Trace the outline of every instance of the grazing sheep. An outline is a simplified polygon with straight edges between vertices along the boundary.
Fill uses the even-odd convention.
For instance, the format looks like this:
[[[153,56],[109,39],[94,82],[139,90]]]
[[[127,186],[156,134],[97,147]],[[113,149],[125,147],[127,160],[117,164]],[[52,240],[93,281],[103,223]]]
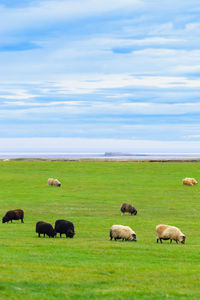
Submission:
[[[132,216],[132,214],[136,215],[137,214],[137,210],[133,206],[129,204],[123,203],[121,207],[121,211],[124,215],[126,211],[127,212],[131,214]]]
[[[41,221],[40,221],[36,223],[36,232],[38,233],[38,237],[40,237],[40,234],[43,234],[43,237],[45,237],[45,234],[49,236],[49,238],[52,237],[54,237],[56,234],[55,230],[54,230],[52,225],[48,223]]]
[[[185,242],[186,236],[181,232],[179,228],[173,226],[161,224],[157,226],[156,225],[157,239],[157,243],[158,243],[160,239],[160,243],[162,243],[162,240],[169,240],[170,238],[170,242],[171,244],[173,239],[174,241],[175,239],[176,243],[180,242],[184,244]]]
[[[129,241],[136,241],[136,235],[134,231],[128,226],[118,225],[112,225],[111,229],[110,230],[110,240],[115,239],[115,242],[118,239],[122,239],[124,242],[124,240]]]
[[[184,178],[182,181],[183,185],[189,185],[190,186],[198,184],[198,182],[193,178]]]
[[[24,211],[20,209],[15,209],[17,210],[12,210],[8,211],[2,219],[2,223],[9,222],[10,220],[12,224],[12,220],[17,220],[21,219],[21,223],[24,223],[23,218],[24,220]]]
[[[48,180],[48,185],[51,186],[56,186],[60,187],[61,185],[60,181],[58,179],[50,178]]]
[[[59,233],[60,233],[60,237],[62,237],[62,234],[65,234],[67,239],[67,237],[73,238],[74,234],[75,236],[74,226],[72,222],[65,220],[57,220],[55,223],[55,228],[56,234]]]

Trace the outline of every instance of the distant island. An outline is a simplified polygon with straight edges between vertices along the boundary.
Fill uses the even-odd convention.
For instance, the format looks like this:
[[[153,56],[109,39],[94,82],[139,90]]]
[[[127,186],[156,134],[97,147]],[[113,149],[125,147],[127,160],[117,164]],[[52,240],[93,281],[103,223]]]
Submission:
[[[148,154],[138,154],[128,153],[114,152],[106,152],[105,151],[104,156],[110,156],[108,157],[113,156],[148,156]]]

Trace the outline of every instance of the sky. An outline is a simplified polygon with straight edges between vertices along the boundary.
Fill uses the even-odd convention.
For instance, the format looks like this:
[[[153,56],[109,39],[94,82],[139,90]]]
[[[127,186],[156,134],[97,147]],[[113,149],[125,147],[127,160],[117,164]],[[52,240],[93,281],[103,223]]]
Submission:
[[[174,143],[196,145],[200,142],[200,25],[200,4],[198,0],[170,0],[164,1],[150,0],[58,0],[0,0],[0,138],[22,138],[49,139],[62,138],[79,141],[102,141],[106,147],[106,141],[146,141],[147,146],[152,142]]]

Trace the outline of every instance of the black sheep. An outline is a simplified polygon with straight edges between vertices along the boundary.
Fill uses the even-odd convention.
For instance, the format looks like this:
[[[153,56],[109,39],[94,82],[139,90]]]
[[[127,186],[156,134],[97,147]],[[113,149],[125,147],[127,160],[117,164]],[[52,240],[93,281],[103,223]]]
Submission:
[[[45,234],[49,236],[50,237],[54,237],[56,234],[55,230],[54,230],[52,225],[48,223],[41,221],[40,221],[36,223],[36,232],[38,233],[38,237],[40,237],[40,234],[43,234],[43,237],[45,237]]]
[[[12,210],[8,211],[2,219],[2,223],[9,222],[10,220],[12,224],[12,220],[17,220],[21,219],[21,223],[24,223],[23,218],[24,220],[24,211],[20,209],[15,209],[17,210]]]
[[[75,236],[74,226],[72,222],[65,220],[57,220],[55,223],[55,228],[56,234],[59,233],[60,233],[60,237],[62,237],[62,234],[65,234],[67,239],[67,237],[73,238],[74,234]]]
[[[126,212],[130,213],[132,216],[132,214],[136,215],[137,214],[137,210],[133,206],[129,204],[123,203],[121,207],[121,212],[124,214]]]

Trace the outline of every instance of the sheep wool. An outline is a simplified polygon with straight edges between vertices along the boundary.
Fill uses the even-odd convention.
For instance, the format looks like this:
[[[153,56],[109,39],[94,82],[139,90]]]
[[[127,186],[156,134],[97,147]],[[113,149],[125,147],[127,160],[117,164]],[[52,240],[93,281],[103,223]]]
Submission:
[[[158,243],[160,239],[160,243],[162,243],[162,240],[169,240],[170,238],[170,243],[172,243],[172,240],[176,241],[176,243],[180,242],[184,244],[185,242],[186,237],[180,230],[180,229],[174,226],[167,225],[161,224],[157,226],[156,227],[157,239],[157,243]]]
[[[53,180],[53,178],[49,178],[48,181],[48,185],[50,185],[48,186],[53,185],[54,178]]]
[[[182,181],[183,185],[189,185],[190,186],[198,184],[198,182],[193,178],[184,178]]]
[[[137,213],[137,212],[136,208],[129,204],[123,203],[121,206],[120,211],[121,209],[121,212],[123,215],[127,212],[131,214],[132,216],[132,214],[136,215]]]
[[[48,180],[48,185],[51,186],[56,186],[60,187],[61,185],[60,181],[58,179],[50,178]]]
[[[128,241],[136,241],[136,234],[129,226],[117,225],[112,225],[111,229],[110,230],[110,239],[111,241],[114,237],[115,240],[120,239]]]

